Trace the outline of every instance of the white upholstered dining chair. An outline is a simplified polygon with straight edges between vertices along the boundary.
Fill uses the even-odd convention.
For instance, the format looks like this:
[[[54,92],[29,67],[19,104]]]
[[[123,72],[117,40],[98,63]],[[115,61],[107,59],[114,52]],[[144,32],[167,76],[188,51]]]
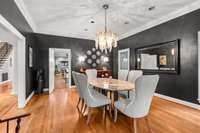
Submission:
[[[115,116],[114,120],[116,123],[117,119],[117,112],[118,110],[127,116],[133,118],[134,122],[134,133],[137,133],[137,119],[140,118],[145,118],[146,123],[149,128],[150,133],[151,131],[151,130],[149,126],[147,116],[149,112],[150,107],[154,93],[156,89],[159,80],[159,76],[157,75],[144,75],[137,79],[135,85],[135,90],[136,94],[135,99],[124,99],[117,101],[114,103],[115,109]]]
[[[74,82],[75,83],[78,94],[79,98],[78,102],[76,106],[79,112],[83,112],[82,111],[84,107],[84,101],[82,93],[79,85],[75,75],[76,75],[77,72],[73,71],[72,70],[72,74]],[[81,102],[81,109],[79,109],[79,105]]]
[[[102,94],[97,92],[94,93],[90,87],[92,86],[88,85],[87,80],[87,79],[86,75],[79,73],[77,73],[76,72],[75,77],[77,81],[79,87],[80,85],[80,91],[82,92],[83,98],[85,103],[88,108],[88,112],[87,123],[88,125],[92,114],[92,108],[103,107],[103,118],[105,118],[105,108],[107,104],[108,106],[111,102],[111,100]]]
[[[97,70],[95,69],[87,69],[85,72],[87,76],[88,80],[95,79],[97,78]]]
[[[128,76],[127,80],[128,82],[135,83],[136,80],[143,75],[143,71],[141,70],[132,70],[128,72]],[[122,97],[129,98],[129,97],[134,98],[135,96],[135,91],[134,90],[132,91],[120,91],[119,90],[118,95]]]
[[[123,80],[126,81],[127,79],[127,78],[129,71],[127,70],[122,70],[118,72],[118,78],[119,80]]]

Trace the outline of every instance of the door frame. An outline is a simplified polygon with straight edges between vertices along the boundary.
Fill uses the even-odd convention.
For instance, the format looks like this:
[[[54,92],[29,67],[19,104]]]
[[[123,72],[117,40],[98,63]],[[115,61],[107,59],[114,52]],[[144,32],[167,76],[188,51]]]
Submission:
[[[71,53],[71,49],[66,49],[68,53],[68,57],[69,67],[69,76],[70,78],[68,83],[70,88],[72,85],[72,81],[71,83],[72,79],[71,81],[72,78],[71,73],[71,56],[72,58]]]
[[[71,57],[72,59],[71,53],[71,49],[63,48],[49,48],[49,93],[52,93],[55,87],[55,49],[61,49],[66,50],[68,54],[69,68],[69,78],[70,76],[68,84],[70,88],[72,86],[72,82],[71,69]],[[52,58],[53,56],[54,58],[54,59]]]
[[[4,27],[6,31],[10,32],[9,33],[17,38],[17,42],[14,48],[16,52],[15,55],[16,55],[15,60],[13,66],[15,66],[15,73],[13,73],[13,89],[14,87],[18,96],[18,108],[23,108],[29,100],[30,99],[26,98],[26,63],[26,41],[24,36],[12,25],[0,14],[0,25]],[[7,40],[3,40],[1,41],[5,41]]]
[[[198,99],[197,99],[200,104],[200,30],[198,33]]]
[[[49,94],[52,93],[55,88],[55,48],[49,48]]]

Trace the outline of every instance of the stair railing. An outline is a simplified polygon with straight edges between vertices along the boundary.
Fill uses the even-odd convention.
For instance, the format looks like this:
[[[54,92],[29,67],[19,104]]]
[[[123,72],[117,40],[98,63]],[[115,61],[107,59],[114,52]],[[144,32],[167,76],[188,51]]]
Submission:
[[[17,124],[15,129],[15,133],[19,133],[20,127],[20,123],[22,118],[27,117],[31,115],[30,113],[25,113],[27,114],[24,114],[12,117],[4,119],[0,119],[0,124],[3,123],[7,123],[6,128],[6,133],[9,133],[9,122],[13,120],[17,120]]]

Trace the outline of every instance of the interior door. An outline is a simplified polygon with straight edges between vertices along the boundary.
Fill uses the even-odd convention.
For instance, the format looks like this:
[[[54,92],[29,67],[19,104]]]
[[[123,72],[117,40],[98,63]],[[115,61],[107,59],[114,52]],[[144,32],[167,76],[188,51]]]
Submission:
[[[130,50],[128,47],[127,49],[123,49],[118,51],[118,79],[123,80],[127,80],[127,76],[130,69]]]
[[[55,49],[53,48],[49,48],[49,93],[52,93],[55,87]]]

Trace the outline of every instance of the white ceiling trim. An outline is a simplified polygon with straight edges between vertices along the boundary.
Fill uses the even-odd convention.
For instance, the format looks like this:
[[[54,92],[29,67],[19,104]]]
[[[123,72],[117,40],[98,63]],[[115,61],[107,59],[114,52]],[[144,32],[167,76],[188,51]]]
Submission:
[[[59,33],[48,32],[48,35],[50,35],[63,37],[70,38],[79,39],[92,40],[94,41],[95,39],[88,36],[82,36],[76,37],[78,36],[68,35],[66,36],[65,34]],[[38,30],[37,29],[36,33],[43,34],[47,35],[47,33],[45,32],[41,32]]]
[[[5,27],[10,30],[10,32],[17,36],[19,39],[24,40],[25,40],[25,37],[12,25],[0,14],[0,24],[1,24]]]
[[[14,0],[19,9],[23,15],[30,26],[32,28],[33,32],[36,32],[36,26],[31,16],[30,15],[30,14],[27,9],[23,1],[24,0]]]
[[[164,23],[168,21],[184,15],[191,12],[196,10],[199,9],[200,9],[200,1],[196,1],[198,2],[195,2],[182,8],[175,11],[169,14],[158,19],[152,21],[142,26],[131,31],[121,35],[120,37],[119,35],[119,40],[121,40],[128,37],[138,33],[144,31],[160,24]]]

